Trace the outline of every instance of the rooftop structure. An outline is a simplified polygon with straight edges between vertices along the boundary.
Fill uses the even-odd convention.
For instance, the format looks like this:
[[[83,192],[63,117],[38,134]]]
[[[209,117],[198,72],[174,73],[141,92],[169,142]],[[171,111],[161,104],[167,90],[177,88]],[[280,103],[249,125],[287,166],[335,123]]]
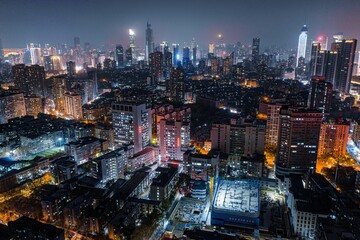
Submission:
[[[258,184],[252,183],[245,181],[235,181],[221,180],[218,184],[213,203],[212,216],[212,225],[229,225],[233,226],[244,225],[250,225],[255,226],[259,225],[260,205],[260,189]]]
[[[222,210],[242,213],[259,214],[259,188],[253,184],[247,182],[241,181],[220,181],[213,205],[215,209]]]

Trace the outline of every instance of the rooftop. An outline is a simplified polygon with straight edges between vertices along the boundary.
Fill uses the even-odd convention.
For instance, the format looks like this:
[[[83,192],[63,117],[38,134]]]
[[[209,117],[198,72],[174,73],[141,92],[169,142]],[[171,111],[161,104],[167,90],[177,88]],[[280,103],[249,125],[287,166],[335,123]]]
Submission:
[[[259,207],[260,193],[259,186],[256,184],[250,183],[246,181],[234,181],[220,180],[218,186],[213,205],[215,209],[228,211],[240,213],[249,213],[254,214],[259,212]]]

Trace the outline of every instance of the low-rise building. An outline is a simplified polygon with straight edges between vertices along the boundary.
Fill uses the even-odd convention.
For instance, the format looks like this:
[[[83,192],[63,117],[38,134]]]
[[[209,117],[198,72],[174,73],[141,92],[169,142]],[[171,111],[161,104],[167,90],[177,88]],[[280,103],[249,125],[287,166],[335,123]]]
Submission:
[[[177,169],[175,168],[166,168],[160,167],[155,170],[156,177],[154,177],[152,183],[150,187],[150,199],[154,200],[161,201],[170,197],[170,192],[174,189],[175,181],[176,181]]]

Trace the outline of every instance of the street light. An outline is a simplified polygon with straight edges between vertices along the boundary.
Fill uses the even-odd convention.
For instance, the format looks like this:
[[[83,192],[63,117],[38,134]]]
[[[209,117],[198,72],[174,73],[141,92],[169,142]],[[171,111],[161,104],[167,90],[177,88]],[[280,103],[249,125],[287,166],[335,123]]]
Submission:
[[[64,138],[60,137],[57,139],[59,142],[59,147],[60,147],[63,139]]]

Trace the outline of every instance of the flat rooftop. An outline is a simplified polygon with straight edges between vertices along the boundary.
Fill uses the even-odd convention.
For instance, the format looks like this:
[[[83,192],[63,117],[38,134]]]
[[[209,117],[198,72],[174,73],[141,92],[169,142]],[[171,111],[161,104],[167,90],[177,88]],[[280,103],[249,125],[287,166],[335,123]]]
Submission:
[[[215,197],[213,205],[217,210],[221,210],[239,213],[247,213],[254,214],[259,212],[259,207],[260,193],[259,186],[255,184],[244,181],[236,181],[220,180]]]

